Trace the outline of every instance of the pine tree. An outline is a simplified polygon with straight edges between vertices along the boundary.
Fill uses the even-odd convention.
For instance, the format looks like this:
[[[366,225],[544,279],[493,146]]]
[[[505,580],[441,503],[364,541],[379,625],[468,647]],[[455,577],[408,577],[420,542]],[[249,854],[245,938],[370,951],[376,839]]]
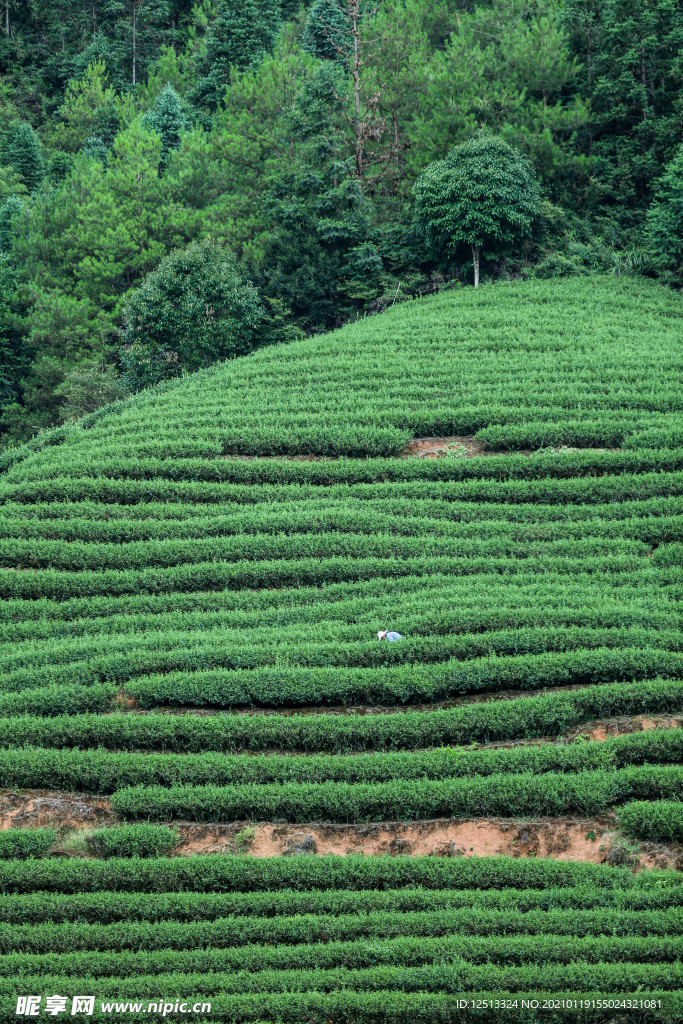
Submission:
[[[589,115],[585,102],[574,91],[580,70],[554,0],[494,0],[489,7],[477,7],[473,14],[463,13],[443,50],[437,51],[429,64],[418,101],[418,116],[411,120],[407,133],[411,146],[406,155],[409,165],[420,171],[428,159],[440,157],[451,146],[471,136],[481,125],[498,134],[532,160],[541,179],[553,189],[556,195],[584,181],[588,162],[578,139],[586,134]]]
[[[170,14],[168,0],[110,0],[109,6],[111,13],[117,15],[114,27],[114,33],[119,43],[122,59],[130,84],[134,87],[143,80],[149,63],[157,54],[160,46],[165,40],[165,26],[168,22]]]
[[[0,252],[5,253],[9,252],[12,248],[13,240],[15,231],[14,226],[15,219],[20,216],[24,208],[24,204],[21,198],[16,195],[9,195],[0,208]]]
[[[81,78],[70,81],[66,90],[63,102],[58,112],[59,120],[54,133],[54,141],[57,146],[70,152],[76,152],[81,148],[90,135],[101,134],[98,130],[101,110],[115,106],[116,93],[107,83],[107,70],[104,61],[96,61],[89,65]]]
[[[410,146],[407,136],[407,128],[414,120],[429,77],[428,4],[423,0],[384,0],[373,23],[373,34],[377,41],[376,51],[368,69],[368,93],[378,97],[378,122],[383,130],[373,133],[374,137],[370,142],[370,159],[378,170],[377,179],[382,181],[384,191],[394,194],[399,191],[402,183],[407,184],[405,170],[405,156]]]
[[[216,17],[207,32],[204,51],[198,60],[199,81],[191,96],[192,101],[213,110],[217,108],[229,83],[231,66],[243,71],[257,66],[266,55],[272,51],[280,26],[279,4],[274,0],[221,0]]]
[[[647,234],[650,245],[660,263],[666,270],[666,276],[680,285],[683,280],[683,145],[658,183],[655,194],[655,200],[648,211],[647,226]]]
[[[25,324],[18,315],[16,309],[16,289],[15,270],[9,258],[3,254],[0,258],[0,404],[9,401],[17,395],[21,385],[21,380],[28,362],[23,342],[25,333]]]
[[[348,19],[336,0],[316,0],[308,15],[302,40],[303,49],[319,59],[335,61],[347,68],[352,45],[352,39],[349,29]]]
[[[143,118],[143,124],[148,128],[156,132],[161,137],[161,163],[165,165],[166,157],[170,150],[178,149],[180,142],[180,133],[191,124],[184,112],[179,96],[171,85],[167,84],[156,99],[153,105]]]
[[[590,148],[595,157],[605,206],[612,210],[616,204],[622,208],[626,223],[638,221],[652,195],[653,186],[683,140],[681,112],[681,51],[683,40],[683,6],[674,0],[563,0],[562,16],[583,66],[580,83],[591,109]]]
[[[55,258],[59,267],[68,268],[63,280],[64,288],[76,298],[92,303],[94,308],[116,316],[115,307],[124,293],[138,284],[166,253],[165,239],[168,211],[164,204],[159,180],[160,140],[157,134],[146,129],[137,121],[118,135],[105,168],[96,160],[79,161],[73,174],[59,194],[59,201],[52,220],[60,229],[52,243],[55,247]]]
[[[82,150],[83,155],[90,159],[94,158],[99,160],[104,167],[107,164],[108,152],[101,137],[97,135],[91,135],[86,141]]]
[[[39,186],[43,178],[45,170],[45,165],[39,140],[32,126],[27,121],[17,121],[14,125],[5,148],[5,159],[21,177],[27,188],[31,192],[35,191]]]

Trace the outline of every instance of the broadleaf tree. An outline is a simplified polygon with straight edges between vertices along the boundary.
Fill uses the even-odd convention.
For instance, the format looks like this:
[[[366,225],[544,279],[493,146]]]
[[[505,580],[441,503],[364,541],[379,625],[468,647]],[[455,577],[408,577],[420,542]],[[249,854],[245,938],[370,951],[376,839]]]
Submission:
[[[475,288],[479,285],[481,251],[485,247],[512,243],[528,235],[539,212],[541,193],[532,167],[518,152],[498,137],[483,133],[455,147],[445,159],[429,165],[419,178],[414,189],[416,214],[424,230],[429,245],[446,256],[454,257],[459,246],[466,244],[471,248]]]
[[[125,383],[134,391],[159,381],[207,366],[215,361],[246,353],[258,343],[267,318],[255,287],[242,276],[231,252],[208,240],[169,254],[130,297],[125,307],[122,357]]]

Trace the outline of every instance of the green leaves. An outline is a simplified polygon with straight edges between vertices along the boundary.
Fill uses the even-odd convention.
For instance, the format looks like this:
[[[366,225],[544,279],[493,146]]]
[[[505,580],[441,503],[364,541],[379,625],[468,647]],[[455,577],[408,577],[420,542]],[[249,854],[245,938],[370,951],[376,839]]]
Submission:
[[[683,147],[681,147],[669,165],[656,187],[654,201],[648,212],[647,229],[649,244],[655,256],[662,266],[666,268],[673,280],[680,282],[683,278]]]
[[[280,24],[278,4],[272,0],[239,0],[221,0],[214,17],[211,21],[197,64],[198,80],[191,94],[193,102],[214,112],[221,102],[231,77],[231,69],[248,70],[258,65],[273,47]]]
[[[591,305],[578,282],[544,282],[436,297],[316,340],[302,340],[156,387],[39,440],[7,458],[0,493],[0,640],[0,784],[110,795],[112,807],[133,824],[104,829],[88,846],[106,860],[0,862],[4,949],[0,959],[0,1000],[19,975],[60,992],[62,978],[96,977],[104,991],[203,988],[230,1022],[279,1013],[283,1019],[403,1024],[453,1017],[453,989],[497,983],[501,991],[610,985],[614,991],[678,984],[680,884],[669,875],[638,875],[590,865],[460,858],[330,858],[148,857],[176,842],[168,819],[225,823],[261,819],[335,823],[494,815],[527,817],[600,814],[628,799],[677,799],[681,793],[681,730],[634,733],[598,743],[514,743],[563,736],[580,724],[615,716],[683,712],[680,610],[670,597],[680,582],[682,459],[677,422],[677,310],[659,288],[621,281],[596,284]],[[192,315],[214,265],[181,252],[145,314],[168,346],[213,339],[192,328]],[[461,459],[398,458],[411,437],[432,434],[460,437]],[[373,635],[389,624],[405,635],[401,644],[377,644]],[[513,742],[512,748],[462,749],[494,741]],[[507,697],[467,703],[473,694]],[[339,714],[359,705],[373,714]]]
[[[342,856],[328,855],[309,858],[260,858],[232,855],[199,855],[188,858],[137,859],[125,858],[103,862],[66,860],[0,863],[0,893],[88,893],[105,891],[135,893],[200,892],[275,892],[283,890],[312,891],[347,889],[362,891],[399,889],[418,886],[435,892],[446,887],[461,890],[498,890],[506,888],[545,890],[553,886],[588,885],[596,889],[661,893],[662,888],[681,885],[679,872],[654,870],[635,875],[629,870],[588,863],[542,859],[529,860],[505,857],[473,858],[389,857]],[[674,911],[670,927],[675,929],[680,913]],[[509,917],[520,921],[520,915],[513,910]]]
[[[430,710],[429,714],[406,709],[399,715],[388,713],[358,716],[296,714],[181,716],[150,712],[142,716],[114,712],[103,716],[96,712],[110,711],[118,689],[113,685],[45,687],[0,695],[0,713],[9,717],[0,718],[0,745],[9,748],[21,745],[72,748],[102,747],[111,750],[133,750],[189,752],[217,751],[230,752],[271,750],[340,753],[367,750],[396,750],[561,735],[574,726],[597,718],[624,715],[680,712],[683,705],[683,686],[679,680],[658,680],[593,685],[589,688]]]
[[[45,170],[45,164],[40,141],[29,121],[19,120],[11,123],[3,144],[3,162],[8,163],[19,176],[29,192],[35,192],[41,184]]]
[[[170,852],[177,843],[178,835],[176,830],[145,824],[138,825],[116,825],[99,829],[87,836],[86,845],[89,851],[102,858],[117,857],[158,857]]]
[[[211,242],[204,242],[167,256],[126,303],[123,358],[125,369],[124,378],[130,387],[135,390],[247,351],[257,343],[265,318],[256,289],[239,274],[233,255]]]
[[[371,784],[337,782],[222,786],[139,786],[119,790],[111,796],[111,807],[124,818],[158,820],[177,818],[194,821],[284,820],[291,822],[327,821],[345,823],[396,820],[406,821],[465,816],[545,817],[576,813],[587,816],[603,813],[610,805],[635,797],[683,797],[683,767],[647,765],[643,767],[628,767],[611,771],[597,770],[563,774],[550,772],[538,775],[509,773],[434,781],[413,779]]]
[[[0,832],[0,859],[19,858],[24,859],[44,856],[56,842],[58,832],[52,828],[10,828]]]
[[[444,160],[430,165],[419,178],[414,190],[416,215],[423,226],[433,252],[455,257],[459,245],[464,243],[472,247],[475,261],[475,287],[479,282],[479,253],[483,247],[496,247],[528,236],[539,213],[540,193],[533,170],[516,151],[498,137],[482,134],[454,148]]]
[[[27,746],[19,750],[8,748],[0,750],[0,783],[7,788],[50,788],[106,794],[133,786],[183,787],[300,785],[336,782],[357,786],[412,779],[418,787],[425,780],[452,780],[506,774],[573,773],[590,770],[613,771],[629,765],[677,763],[681,758],[683,743],[680,729],[660,734],[636,734],[612,739],[600,744],[545,745],[496,750],[469,751],[456,748],[410,752],[388,752],[354,755],[226,755],[222,753],[184,754],[161,754],[68,749],[54,750]],[[146,832],[143,826],[126,831],[109,828],[87,841],[90,849],[102,856],[150,856],[155,849],[159,855],[173,847],[176,837],[162,828]]]
[[[662,799],[654,801],[633,801],[620,808],[618,813],[619,827],[635,838],[674,843],[681,843],[683,839],[683,801]]]
[[[190,126],[190,119],[185,113],[179,97],[171,85],[167,84],[155,99],[152,106],[143,118],[143,124],[158,134],[161,138],[161,163],[164,164],[170,151],[179,148],[181,133]]]

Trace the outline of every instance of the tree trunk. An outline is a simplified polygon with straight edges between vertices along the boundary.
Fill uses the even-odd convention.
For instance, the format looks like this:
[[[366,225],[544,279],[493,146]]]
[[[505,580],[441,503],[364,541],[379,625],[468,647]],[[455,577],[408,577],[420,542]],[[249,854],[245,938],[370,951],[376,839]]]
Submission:
[[[589,88],[592,91],[592,45],[590,27],[587,30],[587,77]],[[593,123],[592,116],[589,116],[588,123],[588,151],[590,157],[593,151]]]
[[[352,75],[354,91],[354,123],[355,145],[355,166],[357,178],[361,178],[363,173],[363,143],[360,113],[360,63],[361,59],[359,33],[359,0],[349,0],[349,11],[353,41],[353,56]]]
[[[92,0],[91,8],[92,14],[92,33],[95,37],[97,30],[95,0]]]
[[[472,243],[471,247],[473,259],[474,273],[474,286],[476,289],[479,285],[480,265],[480,260],[481,246],[477,246]]]
[[[137,4],[137,0],[133,0],[132,17],[132,85],[136,86],[136,24]]]
[[[5,7],[5,33],[8,38],[10,34],[9,2],[9,0],[6,0]]]

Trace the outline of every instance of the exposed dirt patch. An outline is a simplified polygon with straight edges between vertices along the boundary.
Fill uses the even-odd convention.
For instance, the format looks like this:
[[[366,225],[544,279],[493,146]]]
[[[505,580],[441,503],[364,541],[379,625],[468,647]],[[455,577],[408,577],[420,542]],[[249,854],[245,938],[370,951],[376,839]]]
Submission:
[[[283,845],[290,845],[309,834],[313,836],[319,853],[363,853],[367,855],[398,854],[446,856],[490,856],[504,854],[519,857],[551,856],[561,859],[602,861],[606,855],[606,826],[592,821],[554,820],[524,823],[503,819],[450,819],[411,823],[379,823],[360,826],[330,825],[296,826],[260,825],[250,851],[255,856],[275,855],[282,852]],[[595,834],[595,841],[585,838],[588,833]]]
[[[651,731],[657,729],[670,729],[683,727],[683,715],[657,715],[655,716],[644,716],[622,717],[606,720],[595,721],[577,726],[567,734],[566,740],[570,742],[580,737],[584,737],[596,742],[600,742],[612,737],[642,731]]]
[[[471,458],[477,456],[523,455],[529,456],[535,453],[535,449],[503,449],[493,450],[489,448],[487,443],[478,439],[473,435],[455,435],[451,436],[415,438],[408,442],[398,455],[399,458],[437,459],[447,454],[457,457]],[[325,456],[311,453],[258,455],[245,455],[234,452],[224,452],[216,458],[246,461],[267,461],[276,460],[308,462],[339,462],[339,456]],[[561,445],[546,450],[561,453],[581,451],[606,452],[619,452],[622,448],[609,448],[593,447],[585,449]]]
[[[264,827],[250,822],[236,822],[227,824],[182,824],[177,827],[181,837],[175,852],[184,856],[215,853],[250,853],[259,830]]]
[[[404,458],[439,459],[447,456],[469,458],[480,456],[521,455],[528,456],[540,453],[538,449],[490,449],[487,443],[478,439],[473,435],[459,435],[456,436],[415,438],[406,445],[399,456]],[[559,454],[582,451],[601,452],[620,452],[621,448],[603,448],[599,447],[583,448],[570,447],[565,445],[544,449],[544,451]]]
[[[683,868],[683,850],[652,843],[632,844],[616,834],[616,817],[609,815],[599,819],[561,818],[522,822],[512,819],[442,819],[412,823],[386,822],[363,825],[313,824],[296,825],[272,823],[216,825],[179,825],[183,838],[177,850],[179,854],[242,852],[258,857],[293,855],[346,854],[436,856],[489,856],[504,855],[522,858],[549,857],[554,859],[625,865],[636,868],[659,867]],[[239,839],[246,834],[249,838],[246,843]]]
[[[401,454],[402,458],[414,457],[424,459],[436,459],[450,451],[454,457],[464,457],[469,458],[480,455],[489,454],[501,454],[497,452],[492,452],[488,450],[486,443],[477,439],[472,435],[464,435],[460,436],[415,438],[406,445]]]
[[[139,707],[139,702],[137,698],[127,694],[123,690],[118,693],[114,699],[113,706],[116,711],[132,709]]]
[[[86,794],[78,794],[47,790],[29,790],[25,791],[3,790],[0,793],[0,830],[19,827],[54,827],[68,829],[90,828],[112,822],[114,818],[107,797],[96,797]]]

